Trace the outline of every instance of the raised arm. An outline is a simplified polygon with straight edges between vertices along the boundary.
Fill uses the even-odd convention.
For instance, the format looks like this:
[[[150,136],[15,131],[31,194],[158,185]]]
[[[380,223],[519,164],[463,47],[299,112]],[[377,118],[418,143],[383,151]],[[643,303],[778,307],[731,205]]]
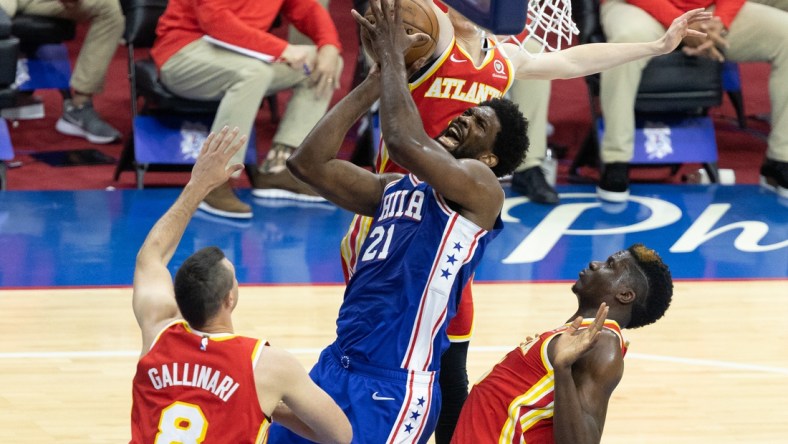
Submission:
[[[554,438],[556,444],[574,444],[599,443],[604,426],[609,398],[623,375],[623,360],[618,336],[602,329],[608,308],[602,303],[592,326],[581,331],[577,330],[582,319],[578,316],[569,328],[548,347],[548,355],[554,367]]]
[[[403,55],[405,49],[428,36],[423,34],[407,35],[402,26],[399,0],[390,5],[388,1],[372,0],[370,4],[375,20],[374,25],[357,12],[352,11],[356,21],[369,31],[374,52],[379,57],[381,69],[381,106],[380,110],[382,134],[392,160],[432,186],[438,193],[461,206],[461,213],[484,228],[491,229],[503,202],[503,193],[497,179],[488,166],[475,159],[456,159],[442,146],[427,135],[423,128],[423,123],[410,93],[407,82],[407,73]]]
[[[241,164],[225,168],[232,155],[246,142],[246,136],[237,138],[238,128],[230,132],[226,127],[218,133],[209,135],[204,144],[195,164],[189,181],[175,202],[155,224],[147,236],[137,255],[134,275],[132,304],[134,313],[142,333],[143,342],[142,355],[147,352],[155,336],[165,322],[180,315],[175,301],[172,277],[167,267],[181,239],[186,227],[199,204],[212,189],[228,180],[231,174],[244,168]]]
[[[585,76],[606,70],[634,60],[665,54],[674,50],[685,36],[706,36],[701,32],[691,29],[689,25],[710,20],[712,14],[701,9],[696,9],[685,13],[674,20],[663,36],[656,41],[639,43],[596,43],[579,45],[560,51],[543,53],[533,58],[513,44],[506,44],[502,46],[515,67],[515,76],[519,79],[567,79]]]
[[[287,165],[292,174],[312,187],[317,193],[341,207],[361,215],[374,216],[382,195],[385,184],[400,176],[396,175],[380,176],[336,157],[347,132],[363,113],[367,112],[379,95],[380,75],[374,70],[361,84],[355,88],[330,110],[317,124],[287,161]]]

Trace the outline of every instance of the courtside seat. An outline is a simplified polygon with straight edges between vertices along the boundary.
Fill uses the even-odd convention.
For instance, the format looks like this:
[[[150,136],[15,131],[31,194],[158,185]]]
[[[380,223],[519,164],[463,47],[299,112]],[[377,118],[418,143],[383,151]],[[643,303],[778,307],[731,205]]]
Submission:
[[[155,41],[157,23],[167,6],[167,0],[121,0],[121,7],[125,16],[124,41],[127,47],[132,119],[132,137],[127,137],[114,173],[114,180],[118,180],[123,171],[132,170],[136,171],[136,184],[139,189],[144,187],[143,179],[146,171],[189,171],[195,158],[184,157],[183,152],[189,152],[196,156],[195,144],[205,136],[220,102],[216,100],[205,101],[189,99],[172,93],[159,81],[157,67],[149,55],[143,56],[134,49],[150,49]],[[255,137],[249,137],[250,144],[245,161],[248,173],[257,165]],[[270,104],[272,120],[276,123],[279,118],[275,94],[265,99]]]
[[[20,39],[24,51],[29,48],[35,48],[41,45],[48,44],[56,44],[75,39],[76,32],[76,23],[70,20],[52,17],[22,14],[18,14],[12,20],[12,27],[11,34]]]
[[[17,91],[15,85],[18,52],[19,48],[19,39],[11,35],[12,23],[10,18],[0,7],[0,109],[14,105]],[[6,122],[3,118],[0,118],[0,190],[6,190],[6,173],[7,167],[5,161],[13,159],[14,155]]]
[[[149,102],[148,105],[159,109],[165,109],[180,113],[201,113],[208,114],[215,113],[219,105],[220,101],[202,101],[189,99],[178,96],[172,93],[163,85],[158,81],[158,71],[154,62],[150,59],[135,61],[137,94],[144,97]]]
[[[16,90],[10,88],[6,86],[0,89],[0,109],[12,106],[15,104]]]
[[[18,101],[10,105],[16,110],[8,110],[7,117],[14,120],[23,119],[40,118],[44,116],[44,107],[40,100],[29,95],[37,89],[58,89],[64,98],[70,98],[70,88],[71,66],[67,49],[63,43],[74,39],[76,34],[76,25],[74,21],[60,18],[26,14],[18,14],[11,19],[11,34],[19,39],[20,71],[16,80],[16,89],[29,94],[23,97],[17,96]]]
[[[630,166],[669,165],[675,175],[682,163],[702,163],[712,182],[718,182],[717,148],[713,124],[708,114],[708,108],[721,105],[723,96],[722,73],[722,63],[705,58],[686,56],[680,49],[668,54],[652,58],[643,71],[635,103],[636,119],[635,152]],[[589,180],[579,174],[579,167],[599,165],[599,148],[604,130],[604,122],[599,101],[599,74],[586,77],[592,117],[592,129],[570,167],[570,177],[573,181],[584,182]],[[573,0],[573,15],[580,31],[579,40],[580,44],[605,42],[605,37],[599,19],[599,0]]]
[[[0,19],[0,108],[4,108],[13,106],[16,94],[16,89],[14,85],[16,77],[17,60],[19,45],[19,40],[16,38],[7,34],[3,35],[2,24],[2,19]]]

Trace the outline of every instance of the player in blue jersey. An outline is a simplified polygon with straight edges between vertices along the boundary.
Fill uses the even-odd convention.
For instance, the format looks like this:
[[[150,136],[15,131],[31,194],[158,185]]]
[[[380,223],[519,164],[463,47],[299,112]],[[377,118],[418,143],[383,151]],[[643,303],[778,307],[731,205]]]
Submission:
[[[374,68],[365,80],[325,115],[287,163],[292,173],[324,197],[352,212],[374,217],[353,276],[349,281],[337,321],[337,340],[323,351],[310,375],[346,412],[354,429],[354,442],[379,444],[389,442],[426,442],[433,432],[440,407],[440,391],[437,381],[441,353],[449,346],[445,326],[454,315],[462,289],[472,275],[486,247],[502,227],[500,215],[505,196],[497,178],[510,173],[522,160],[528,145],[527,123],[514,103],[499,98],[474,107],[452,121],[444,132],[434,139],[428,138],[408,88],[403,53],[412,43],[427,36],[406,36],[401,25],[398,0],[393,6],[372,1],[375,25],[354,12],[357,21],[369,31],[381,68]],[[392,159],[412,173],[404,176],[396,173],[378,175],[335,157],[348,129],[379,97],[383,134]],[[282,428],[271,428],[269,443],[304,442],[300,438]]]

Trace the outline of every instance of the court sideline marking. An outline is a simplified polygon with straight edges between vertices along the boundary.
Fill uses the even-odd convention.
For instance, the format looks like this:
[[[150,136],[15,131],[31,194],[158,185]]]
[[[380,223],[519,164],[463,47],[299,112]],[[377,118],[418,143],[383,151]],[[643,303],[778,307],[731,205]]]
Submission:
[[[747,364],[717,360],[686,358],[670,356],[653,355],[638,353],[627,353],[627,359],[633,359],[689,365],[729,369],[734,370],[788,375],[788,368],[751,364]],[[140,351],[124,350],[117,351],[73,351],[55,352],[51,351],[31,352],[0,352],[0,360],[19,359],[80,359],[126,357],[139,357]],[[468,351],[476,353],[505,353],[512,350],[513,346],[472,346]],[[287,351],[297,355],[313,354],[317,355],[324,349],[320,348],[294,348]]]

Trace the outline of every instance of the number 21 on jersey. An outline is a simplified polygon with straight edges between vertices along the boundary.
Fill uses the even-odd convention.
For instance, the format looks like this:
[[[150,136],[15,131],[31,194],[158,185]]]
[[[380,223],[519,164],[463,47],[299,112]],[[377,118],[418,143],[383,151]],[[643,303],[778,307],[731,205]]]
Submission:
[[[369,237],[369,244],[364,253],[361,260],[363,261],[378,260],[383,260],[387,258],[394,231],[395,225],[393,224],[386,229],[380,226],[375,227]]]

